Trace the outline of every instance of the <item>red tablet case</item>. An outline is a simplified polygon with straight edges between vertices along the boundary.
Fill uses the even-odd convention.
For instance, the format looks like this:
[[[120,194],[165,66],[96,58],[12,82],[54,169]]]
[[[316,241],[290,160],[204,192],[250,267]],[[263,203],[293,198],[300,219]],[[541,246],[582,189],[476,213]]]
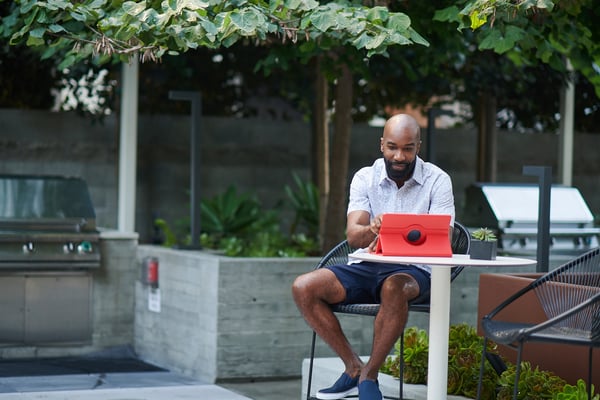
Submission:
[[[383,215],[377,243],[376,254],[393,256],[452,257],[452,251],[449,236],[449,231],[451,216],[444,214],[390,214]]]

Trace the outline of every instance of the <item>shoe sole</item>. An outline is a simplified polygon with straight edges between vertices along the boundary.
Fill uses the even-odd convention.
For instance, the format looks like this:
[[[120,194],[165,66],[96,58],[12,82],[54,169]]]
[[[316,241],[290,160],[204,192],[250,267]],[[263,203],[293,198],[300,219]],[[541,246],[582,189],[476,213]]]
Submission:
[[[333,400],[342,399],[347,396],[351,395],[358,394],[358,387],[354,387],[354,388],[348,390],[344,392],[330,393],[323,393],[317,392],[316,397],[317,399],[322,400]]]

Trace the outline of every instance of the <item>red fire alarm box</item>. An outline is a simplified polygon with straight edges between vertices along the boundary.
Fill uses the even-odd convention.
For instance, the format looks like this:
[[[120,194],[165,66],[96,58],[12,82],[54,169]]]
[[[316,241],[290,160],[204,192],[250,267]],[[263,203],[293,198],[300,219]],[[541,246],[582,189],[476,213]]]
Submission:
[[[158,288],[159,276],[159,262],[158,258],[154,257],[146,257],[143,262],[142,269],[142,275],[141,279],[144,284],[148,285],[153,288]]]

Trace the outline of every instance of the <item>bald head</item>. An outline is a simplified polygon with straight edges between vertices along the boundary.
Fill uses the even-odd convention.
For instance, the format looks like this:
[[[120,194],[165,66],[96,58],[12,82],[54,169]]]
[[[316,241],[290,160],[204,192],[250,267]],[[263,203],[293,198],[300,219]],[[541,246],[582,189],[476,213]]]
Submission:
[[[420,128],[416,120],[411,116],[407,114],[396,114],[387,120],[384,126],[383,136],[385,140],[387,135],[388,136],[397,138],[400,135],[404,136],[407,135],[411,136],[413,140],[417,143],[421,141],[420,132]]]

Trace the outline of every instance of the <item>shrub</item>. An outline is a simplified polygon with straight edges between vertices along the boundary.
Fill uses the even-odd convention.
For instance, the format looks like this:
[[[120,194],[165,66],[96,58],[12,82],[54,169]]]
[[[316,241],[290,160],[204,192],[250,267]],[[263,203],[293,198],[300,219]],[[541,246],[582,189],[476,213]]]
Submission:
[[[476,398],[480,370],[483,341],[474,328],[466,324],[450,326],[449,337],[448,368],[448,393],[472,398]],[[551,372],[532,369],[529,362],[521,362],[518,399],[537,400],[545,399],[560,400],[588,400],[585,382],[580,380],[577,386],[566,385],[565,381]],[[428,336],[426,331],[413,327],[405,329],[404,344],[404,382],[416,384],[426,384],[428,356]],[[505,400],[512,399],[513,388],[516,369],[514,365],[509,365],[503,372],[497,372],[487,361],[484,365],[484,373],[481,398],[488,400]],[[395,354],[388,357],[380,371],[399,378],[400,340],[395,344]],[[488,342],[487,354],[493,354],[499,357],[496,344]],[[600,400],[600,395],[596,395],[590,400]],[[502,364],[508,364],[503,359]]]
[[[541,371],[537,366],[534,370],[529,362],[523,361],[521,367],[517,399],[522,399],[533,400],[552,399],[555,394],[562,391],[567,382],[563,379],[548,371]],[[507,369],[502,373],[498,382],[499,386],[496,400],[508,400],[512,399],[516,366],[510,364]]]
[[[594,386],[592,383],[591,390],[592,399],[589,399],[588,396],[587,386],[584,380],[579,379],[575,386],[567,384],[563,388],[561,392],[557,393],[553,396],[553,400],[596,400],[600,400],[600,394],[594,394]]]
[[[284,234],[280,226],[279,207],[265,211],[256,196],[250,193],[238,193],[234,187],[230,187],[223,193],[201,201],[200,219],[201,223],[200,245],[204,248],[219,250],[228,256],[249,257],[300,257],[318,254],[318,242],[313,224],[315,219],[318,227],[318,207],[315,211],[315,197],[318,202],[318,195],[310,184],[304,184],[296,177],[299,194],[286,187],[286,193],[293,198],[292,203],[296,211],[295,229],[300,224],[307,224],[309,233],[296,233]],[[190,226],[189,217],[176,222],[176,228],[172,229],[167,222],[161,219],[155,220],[155,226],[162,231],[164,239],[163,245],[170,247],[191,245],[189,231]],[[317,213],[315,218],[310,212]],[[310,204],[303,205],[305,201]]]

